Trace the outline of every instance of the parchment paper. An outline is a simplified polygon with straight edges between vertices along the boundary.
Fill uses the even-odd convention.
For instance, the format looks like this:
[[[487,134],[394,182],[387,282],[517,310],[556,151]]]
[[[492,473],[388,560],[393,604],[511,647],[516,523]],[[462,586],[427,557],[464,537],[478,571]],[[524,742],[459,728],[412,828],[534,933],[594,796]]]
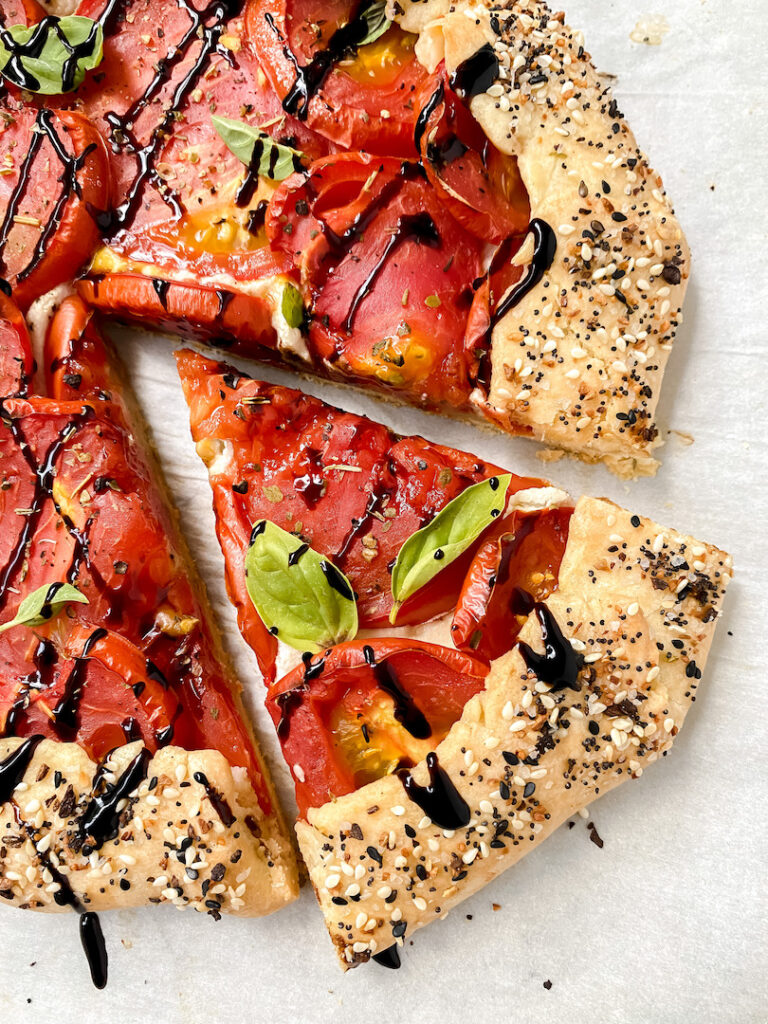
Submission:
[[[766,900],[766,603],[768,466],[765,457],[766,367],[766,41],[764,0],[654,0],[654,6],[608,0],[570,0],[568,19],[585,30],[586,44],[602,70],[617,73],[617,98],[670,190],[693,249],[694,267],[682,328],[664,385],[660,422],[668,436],[657,478],[626,485],[602,470],[565,461],[543,468],[532,445],[376,402],[332,387],[303,383],[307,390],[389,423],[403,433],[420,432],[525,473],[546,473],[573,493],[601,494],[731,550],[738,568],[696,704],[672,753],[642,776],[592,806],[603,849],[591,843],[583,819],[558,833],[500,879],[405,945],[403,969],[395,973],[372,965],[341,975],[312,894],[270,919],[237,921],[157,909],[102,915],[110,957],[110,986],[99,993],[90,984],[73,916],[43,916],[1,908],[0,1019],[6,1024],[31,1021],[196,1024],[207,1021],[304,1024],[378,1021],[429,1022],[494,1021],[615,1024],[661,1022],[765,1022],[768,1018]],[[272,762],[281,765],[271,726],[261,708],[254,659],[239,636],[223,587],[223,563],[214,535],[209,484],[189,438],[187,414],[167,340],[123,331],[117,333],[189,535]],[[662,13],[670,27],[657,46],[630,40],[639,18]],[[266,378],[296,385],[290,374],[264,370]],[[289,807],[286,775],[276,771]]]

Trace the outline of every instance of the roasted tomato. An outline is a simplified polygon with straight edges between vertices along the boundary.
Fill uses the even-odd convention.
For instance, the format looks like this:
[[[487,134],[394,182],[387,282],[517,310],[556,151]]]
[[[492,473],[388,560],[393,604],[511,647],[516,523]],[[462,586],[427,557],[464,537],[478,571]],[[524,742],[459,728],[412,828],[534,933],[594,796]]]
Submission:
[[[477,237],[485,241],[498,244],[508,237],[525,231],[530,219],[530,209],[527,193],[520,177],[516,159],[500,152],[490,141],[463,101],[454,91],[442,63],[436,75],[437,84],[428,96],[424,90],[420,96],[422,113],[416,132],[416,140],[423,165],[430,181],[453,216]]]
[[[390,156],[415,157],[414,130],[418,109],[415,101],[429,76],[414,54],[415,37],[394,25],[375,41],[359,46],[367,31],[363,13],[370,4],[342,0],[320,3],[315,0],[250,0],[246,13],[249,42],[259,56],[285,111],[342,146]]]
[[[528,513],[515,512],[496,527],[476,551],[465,580],[454,616],[451,636],[457,648],[471,652],[490,662],[510,650],[527,616],[517,616],[513,608],[513,595],[516,589],[522,589],[538,601],[545,600],[557,587],[559,571],[566,545],[572,508],[565,507]]]
[[[25,396],[29,380],[33,372],[33,361],[29,336],[24,318],[15,303],[0,288],[0,399],[13,396]]]
[[[97,74],[88,77],[75,98],[110,142],[118,205],[104,212],[99,222],[110,242],[96,253],[81,292],[89,303],[127,318],[173,330],[190,325],[188,334],[207,339],[243,336],[247,345],[274,345],[272,319],[275,304],[267,289],[269,280],[290,266],[271,255],[263,229],[264,209],[276,183],[252,175],[225,144],[212,123],[211,113],[255,126],[302,153],[307,161],[328,153],[333,147],[301,122],[286,116],[257,61],[245,46],[243,15],[233,15],[228,0],[211,0],[206,5],[184,1],[169,6],[162,0],[130,0],[121,6],[121,17],[108,19],[103,61]],[[78,13],[94,17],[105,7],[106,0],[83,0]]]
[[[0,455],[5,480],[0,499],[3,528],[0,532],[0,608],[3,621],[10,621],[24,597],[41,586],[69,580],[88,598],[88,604],[74,604],[33,632],[21,625],[0,635],[0,727],[5,734],[29,735],[34,732],[78,742],[94,754],[129,738],[140,738],[152,749],[169,741],[191,749],[220,749],[231,765],[246,768],[265,809],[271,804],[248,733],[237,711],[217,647],[191,580],[171,545],[175,530],[152,482],[147,466],[126,428],[126,411],[111,404],[107,390],[115,384],[94,326],[78,300],[65,301],[49,332],[46,359],[55,392],[78,394],[80,401],[6,399],[5,425],[0,428]],[[54,351],[62,364],[50,367]]]
[[[414,437],[398,438],[382,425],[336,409],[306,394],[250,379],[234,369],[187,351],[177,354],[179,370],[190,410],[192,433],[210,475],[220,543],[224,551],[230,597],[237,608],[241,630],[258,655],[264,676],[271,678],[277,645],[257,616],[245,587],[244,560],[253,523],[265,517],[303,537],[311,546],[332,558],[345,572],[356,590],[362,627],[386,626],[392,605],[390,574],[391,565],[404,541],[468,486],[503,471],[468,454]],[[471,557],[471,550],[405,603],[398,617],[398,624],[423,622],[454,607]],[[514,477],[509,492],[540,485],[537,479]]]
[[[386,390],[407,391],[410,399],[430,407],[465,406],[472,386],[472,364],[463,347],[463,336],[473,295],[471,284],[482,272],[483,242],[458,225],[416,164],[350,153],[315,161],[307,175],[293,175],[281,184],[269,205],[266,226],[272,246],[292,257],[310,297],[311,322],[309,336],[312,347],[332,374],[337,367],[345,378],[353,377]]]
[[[276,726],[286,762],[293,773],[300,816],[332,799],[354,791],[374,780],[419,762],[442,741],[469,699],[484,688],[487,666],[470,656],[451,649],[412,640],[390,638],[368,642],[358,641],[342,644],[312,658],[306,655],[304,663],[269,688],[266,704]]]
[[[2,102],[2,129],[0,133],[0,157],[4,170],[0,180],[0,275],[11,283],[15,302],[24,310],[39,296],[77,273],[95,249],[99,236],[93,213],[107,206],[110,196],[108,155],[102,138],[90,122],[79,113],[27,106],[7,95]]]

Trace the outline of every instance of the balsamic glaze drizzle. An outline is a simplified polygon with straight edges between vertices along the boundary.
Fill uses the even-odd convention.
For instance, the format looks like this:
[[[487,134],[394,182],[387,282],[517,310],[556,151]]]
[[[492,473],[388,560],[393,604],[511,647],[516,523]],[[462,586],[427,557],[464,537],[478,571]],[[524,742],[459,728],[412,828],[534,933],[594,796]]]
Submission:
[[[461,99],[468,101],[477,95],[486,92],[499,76],[499,61],[493,47],[490,43],[486,43],[458,66],[449,79],[451,87]]]
[[[431,752],[427,755],[426,763],[430,779],[429,784],[424,787],[417,784],[409,771],[399,771],[397,774],[409,798],[420,807],[429,818],[440,828],[453,829],[466,826],[471,821],[471,810],[456,788],[445,770],[440,766],[436,752]]]
[[[426,739],[431,736],[432,730],[425,716],[415,703],[411,695],[402,688],[396,673],[388,658],[377,664],[373,648],[369,645],[365,645],[363,652],[366,663],[374,669],[374,677],[379,688],[392,697],[394,704],[394,718],[413,736],[418,739]]]
[[[146,777],[149,763],[153,756],[145,746],[133,759],[114,784],[106,786],[101,794],[93,796],[80,819],[79,826],[80,833],[84,840],[83,853],[87,855],[101,847],[106,841],[115,837],[118,833],[120,813],[117,809],[119,803],[135,790]]]
[[[327,559],[323,559],[319,565],[329,585],[345,599],[351,601],[355,601],[355,594],[347,580],[335,565]]]
[[[215,789],[209,782],[206,775],[202,772],[195,772],[193,777],[196,782],[204,787],[207,796],[210,802],[216,811],[223,824],[228,828],[232,826],[236,820],[236,816],[232,812],[230,807],[224,796]]]
[[[43,735],[33,735],[28,738],[0,763],[0,805],[5,804],[10,798],[15,788],[22,780],[37,747],[43,739]]]
[[[533,257],[523,278],[511,288],[492,313],[486,336],[488,343],[495,325],[540,282],[552,263],[556,254],[557,242],[556,234],[547,222],[540,218],[535,218],[529,223],[528,231],[533,233],[535,243]]]
[[[539,622],[545,650],[544,654],[537,653],[526,643],[519,640],[517,646],[528,669],[535,673],[539,680],[549,685],[553,692],[569,688],[575,690],[579,689],[578,676],[584,665],[584,656],[575,650],[562,632],[553,614],[545,603],[536,601],[524,590],[517,587],[513,595],[512,609],[516,614],[527,615],[534,611]]]
[[[420,144],[428,125],[429,119],[437,107],[443,102],[444,96],[444,83],[441,81],[420,112],[416,122],[414,134],[414,140],[416,151],[420,153]]]
[[[377,962],[380,966],[391,969],[399,969],[401,966],[401,960],[398,947],[394,945],[378,953],[373,954],[372,959]]]
[[[25,44],[15,40],[6,28],[0,29],[0,41],[11,56],[3,70],[3,76],[22,89],[34,92],[41,86],[38,80],[24,65],[22,57],[39,58],[50,33],[53,32],[68,54],[62,65],[62,92],[68,92],[74,87],[78,61],[92,56],[96,45],[99,23],[94,22],[87,37],[81,43],[74,45],[70,42],[60,28],[60,17],[48,15],[35,25],[31,36]]]

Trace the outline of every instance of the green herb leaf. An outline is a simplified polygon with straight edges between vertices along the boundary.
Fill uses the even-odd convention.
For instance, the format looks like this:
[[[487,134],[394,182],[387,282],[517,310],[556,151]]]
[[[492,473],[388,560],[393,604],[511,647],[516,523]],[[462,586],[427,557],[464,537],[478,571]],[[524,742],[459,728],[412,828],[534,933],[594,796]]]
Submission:
[[[265,625],[283,642],[301,651],[316,653],[325,648],[355,637],[358,629],[358,614],[354,591],[348,579],[331,561],[312,549],[300,539],[267,520],[261,520],[254,525],[245,561],[246,585],[251,601]]]
[[[464,552],[497,517],[503,513],[511,475],[506,474],[473,484],[447,504],[427,525],[410,536],[400,548],[391,577],[392,593],[395,603],[390,614],[390,622],[395,622],[400,605]]]
[[[0,625],[0,634],[13,627],[23,625],[29,627],[39,626],[45,624],[62,611],[65,605],[70,602],[89,603],[88,598],[72,585],[67,583],[44,584],[30,594],[20,603],[17,613],[13,620]]]
[[[212,115],[213,126],[228,148],[236,157],[250,169],[256,153],[258,161],[257,172],[261,176],[278,181],[283,180],[296,171],[302,170],[303,154],[292,148],[277,142],[265,132],[244,122]]]
[[[284,318],[291,328],[300,328],[304,321],[304,310],[303,303],[300,291],[293,285],[287,284],[283,291],[281,305],[281,311]]]
[[[361,14],[362,19],[366,22],[367,28],[367,32],[364,38],[358,43],[358,47],[364,46],[380,38],[391,26],[392,22],[386,15],[386,4],[385,0],[376,0],[365,10]]]
[[[33,26],[14,25],[0,31],[0,73],[11,82],[21,88],[38,94],[53,95],[74,90],[83,82],[85,72],[99,66],[103,56],[103,31],[101,25],[87,17],[72,15],[60,18],[52,16]],[[20,47],[28,47],[35,56],[19,52]]]

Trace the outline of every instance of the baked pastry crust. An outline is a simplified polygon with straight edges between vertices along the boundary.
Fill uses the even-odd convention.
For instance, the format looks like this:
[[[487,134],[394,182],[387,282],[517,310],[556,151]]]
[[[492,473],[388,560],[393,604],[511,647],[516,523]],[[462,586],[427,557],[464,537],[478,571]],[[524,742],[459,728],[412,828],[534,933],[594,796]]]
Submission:
[[[449,73],[488,43],[500,62],[500,73],[488,90],[471,99],[471,112],[500,151],[515,156],[530,198],[531,218],[544,220],[555,232],[557,246],[553,262],[541,279],[494,328],[492,339],[490,388],[476,388],[471,400],[478,412],[507,431],[526,434],[591,461],[601,460],[622,476],[651,475],[658,467],[652,453],[659,442],[654,418],[663,374],[682,315],[681,309],[689,272],[689,249],[661,182],[638,145],[609,88],[585,51],[582,37],[539,0],[452,4],[444,0],[400,1],[390,11],[408,31],[419,32],[416,55],[431,70],[444,58]],[[534,241],[530,235],[516,261],[531,262]]]
[[[189,751],[173,745],[159,750],[147,763],[145,776],[125,794],[106,840],[99,845],[88,832],[86,812],[96,789],[117,783],[144,748],[140,742],[118,747],[100,767],[76,744],[43,740],[37,747],[22,778],[0,810],[0,897],[21,908],[51,912],[65,909],[54,899],[61,888],[50,868],[62,875],[84,908],[95,911],[168,902],[181,909],[188,906],[213,915],[263,916],[276,910],[297,896],[296,868],[292,850],[274,815],[264,815],[243,769],[232,769],[222,754],[213,750]],[[14,753],[26,741],[16,738],[0,738],[0,761]]]
[[[571,815],[623,781],[635,778],[669,749],[694,699],[731,571],[731,558],[720,550],[635,516],[604,499],[582,498],[573,516],[557,591],[546,602],[560,628],[584,660],[576,689],[551,690],[527,670],[518,646],[492,665],[485,690],[472,699],[436,751],[439,763],[470,809],[470,824],[452,831],[437,827],[409,797],[399,777],[390,775],[312,811],[296,827],[300,846],[341,963],[346,968],[365,961],[451,909],[530,851]],[[532,613],[519,637],[537,651],[543,650],[540,625]],[[428,783],[423,762],[412,773],[418,785]]]

